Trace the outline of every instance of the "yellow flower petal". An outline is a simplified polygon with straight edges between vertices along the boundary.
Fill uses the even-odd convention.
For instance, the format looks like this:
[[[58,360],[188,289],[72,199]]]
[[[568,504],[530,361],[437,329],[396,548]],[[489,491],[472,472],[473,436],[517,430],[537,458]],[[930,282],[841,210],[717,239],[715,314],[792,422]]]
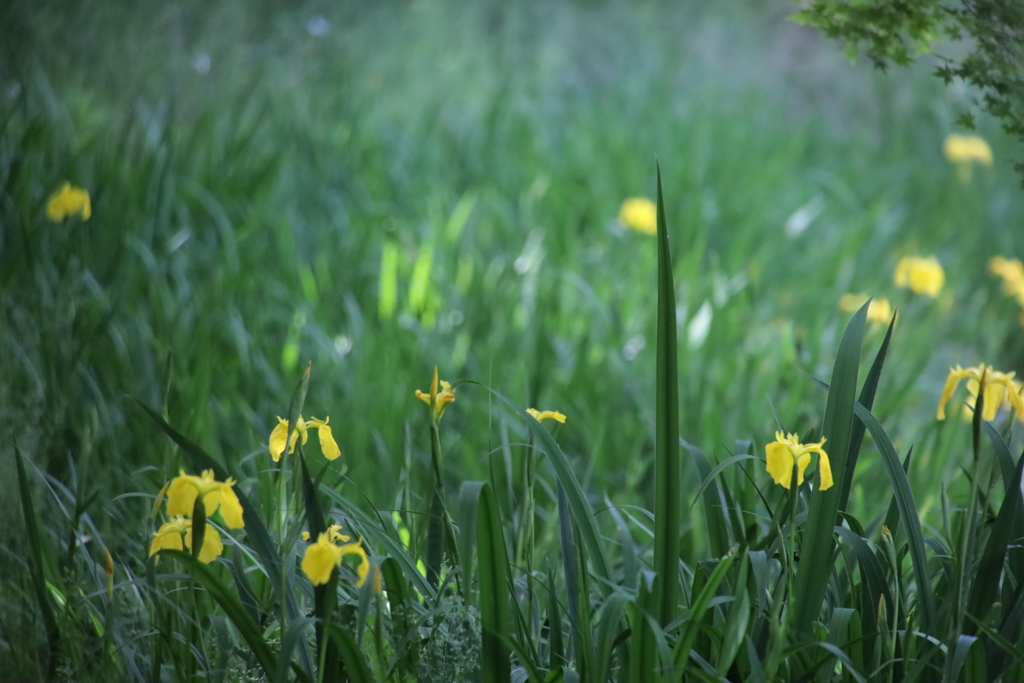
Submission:
[[[187,519],[182,516],[176,516],[170,521],[162,525],[158,531],[154,533],[154,538],[150,546],[149,557],[163,549],[184,550],[182,535],[191,528],[191,520]],[[154,562],[159,563],[159,556]]]
[[[791,487],[793,460],[787,445],[783,443],[774,442],[766,445],[766,469],[776,483],[788,489]]]
[[[334,460],[341,456],[341,451],[333,436],[332,430],[325,421],[318,428],[318,434],[323,455],[329,460]]]
[[[283,419],[278,416],[279,423],[272,431],[269,438],[269,450],[275,462],[279,460],[285,449],[288,436],[288,421]]]
[[[938,260],[934,257],[904,257],[898,262],[894,277],[894,282],[897,286],[911,289],[914,293],[924,294],[933,298],[937,297],[945,282],[944,270]]]
[[[88,192],[65,182],[61,189],[51,195],[47,205],[47,216],[51,221],[58,222],[68,217],[76,214],[80,215],[83,221],[87,221],[91,216],[91,204]]]
[[[966,376],[958,364],[955,369],[951,368],[944,385],[937,409],[937,420],[945,420],[945,406],[954,393],[961,380]]]
[[[827,455],[824,451],[819,451],[819,469],[820,485],[819,490],[823,491],[832,487],[834,483],[829,459]]]
[[[360,542],[355,543],[348,543],[344,544],[338,548],[342,556],[349,555],[355,555],[359,557],[361,561],[357,569],[359,579],[355,585],[360,588],[366,581],[369,571],[370,565],[368,557]]]
[[[317,542],[307,547],[301,566],[303,571],[315,586],[325,584],[329,581],[333,568],[340,563],[342,555],[341,550],[330,541],[327,533],[321,533]]]
[[[207,524],[204,536],[202,548],[200,549],[198,559],[202,562],[207,564],[213,561],[223,553],[223,545],[218,531],[214,526]],[[190,551],[192,548],[192,529],[191,525],[185,534],[185,545]]]
[[[944,145],[944,153],[948,161],[957,164],[979,163],[986,166],[993,166],[993,157],[991,149],[987,142],[980,136],[951,134],[946,139]]]
[[[539,411],[529,407],[526,412],[539,422],[549,418],[561,423],[565,423],[566,419],[565,415],[557,411]]]
[[[192,515],[195,503],[199,493],[197,482],[200,478],[190,475],[186,475],[182,470],[180,475],[172,480],[167,490],[167,512],[169,516],[182,515]]]
[[[421,400],[429,406],[432,404],[432,396],[434,397],[433,402],[435,411],[434,420],[439,421],[447,405],[455,401],[455,390],[451,389],[450,383],[446,381],[439,381],[440,389],[438,389],[438,380],[437,369],[435,366],[431,386],[430,393],[415,390],[415,396]]]
[[[618,216],[620,222],[632,230],[648,235],[654,235],[657,231],[657,207],[650,199],[639,197],[632,197],[626,199],[621,206]]]
[[[237,496],[232,487],[233,482],[230,479],[220,491],[220,510],[226,525],[230,528],[244,528],[244,522],[243,509]]]
[[[1002,401],[1005,390],[1005,386],[991,381],[986,381],[984,392],[984,402],[982,415],[982,419],[986,421],[991,421],[995,419]]]

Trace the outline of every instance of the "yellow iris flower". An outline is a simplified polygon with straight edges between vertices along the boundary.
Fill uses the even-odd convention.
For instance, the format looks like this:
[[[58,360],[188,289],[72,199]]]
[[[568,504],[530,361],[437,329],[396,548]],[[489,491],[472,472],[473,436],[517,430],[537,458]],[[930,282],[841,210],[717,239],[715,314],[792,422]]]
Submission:
[[[887,298],[883,296],[879,296],[872,299],[867,312],[867,321],[878,324],[887,324],[891,321],[893,314],[893,309]],[[870,297],[865,294],[861,294],[849,293],[842,296],[839,302],[839,308],[843,311],[848,313],[857,311]]]
[[[357,555],[361,560],[357,572],[359,576],[356,586],[361,587],[366,580],[370,567],[369,560],[360,542],[348,543],[338,546],[331,539],[331,533],[320,533],[317,542],[310,544],[307,548],[301,566],[304,572],[314,585],[321,585],[328,582],[334,568],[340,565],[345,555]]]
[[[539,422],[547,419],[551,419],[564,424],[566,420],[566,416],[558,411],[539,411],[529,407],[526,412]]]
[[[202,476],[188,475],[181,469],[179,476],[173,479],[167,489],[167,512],[169,516],[191,515],[197,498],[202,498],[207,516],[211,516],[219,508],[226,524],[230,528],[244,528],[243,509],[232,487],[236,483],[230,478],[225,482],[216,481],[212,470],[203,471]]]
[[[766,445],[766,470],[773,478],[776,483],[790,489],[792,482],[792,470],[795,462],[797,466],[798,485],[803,484],[805,471],[811,461],[811,453],[817,453],[819,458],[820,490],[825,490],[834,485],[828,456],[822,447],[825,442],[824,437],[819,443],[801,444],[796,434],[784,434],[779,430],[775,434],[776,441]]]
[[[1018,259],[1006,259],[1000,256],[991,258],[988,264],[989,271],[1003,279],[1003,292],[1008,295],[1014,297],[1020,305],[1024,308],[1024,264]]]
[[[632,197],[626,199],[621,206],[617,217],[621,223],[634,231],[653,236],[657,231],[657,209],[655,204],[649,199],[641,197]]]
[[[341,456],[341,451],[334,438],[332,430],[329,424],[329,417],[324,420],[320,420],[314,417],[306,422],[301,415],[297,418],[296,429],[292,431],[288,453],[293,454],[300,434],[304,445],[308,442],[308,429],[317,429],[322,452],[328,460],[334,460]],[[289,429],[289,421],[278,416],[279,423],[272,431],[269,438],[269,450],[275,462],[280,460],[281,456],[284,452]]]
[[[90,196],[86,190],[73,186],[66,181],[61,189],[51,195],[47,205],[47,216],[51,221],[59,222],[72,215],[80,215],[83,221],[87,221],[91,216],[91,207]]]
[[[149,557],[164,549],[183,550],[192,548],[192,520],[181,515],[176,515],[168,522],[162,525],[155,534],[150,548]],[[207,524],[202,547],[199,554],[199,560],[208,564],[222,554],[223,545],[218,532],[214,526]],[[158,556],[155,562],[159,562]]]
[[[429,406],[434,405],[434,422],[439,422],[447,405],[455,401],[455,390],[452,389],[449,382],[441,380],[439,383],[437,366],[435,366],[429,393],[418,390],[415,391],[415,396],[421,400]]]
[[[1014,380],[1015,372],[1005,373],[995,371],[992,367],[982,363],[975,367],[963,368],[958,365],[951,369],[947,377],[937,409],[937,420],[945,420],[945,406],[956,390],[962,380],[966,379],[968,383],[968,390],[975,396],[983,392],[984,401],[982,419],[986,421],[994,420],[1002,403],[1006,400],[1016,413],[1019,419],[1024,420],[1024,398],[1020,393],[1020,386]]]
[[[970,136],[951,134],[946,139],[944,145],[944,153],[948,161],[956,165],[959,177],[962,182],[970,181],[973,165],[977,163],[990,168],[993,163],[993,156],[991,148],[985,140],[978,136]]]
[[[904,257],[898,262],[894,276],[894,282],[897,286],[911,289],[914,293],[925,294],[933,298],[937,297],[945,282],[944,270],[938,260],[934,257]]]

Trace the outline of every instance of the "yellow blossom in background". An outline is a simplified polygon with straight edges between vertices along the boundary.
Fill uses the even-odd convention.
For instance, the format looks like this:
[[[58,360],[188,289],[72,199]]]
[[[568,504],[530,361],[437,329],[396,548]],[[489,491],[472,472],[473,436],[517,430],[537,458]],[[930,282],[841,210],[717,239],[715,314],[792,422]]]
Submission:
[[[888,324],[891,320],[893,316],[893,310],[891,305],[887,298],[883,296],[879,296],[872,299],[868,309],[867,316],[868,321],[874,323]],[[869,295],[849,293],[842,296],[839,302],[839,308],[843,311],[849,313],[859,310],[868,299]]]
[[[968,391],[974,396],[983,392],[983,406],[982,419],[986,421],[994,420],[1001,404],[1006,400],[1016,413],[1019,419],[1024,420],[1024,398],[1020,393],[1020,385],[1014,381],[1015,372],[1005,373],[995,371],[992,367],[982,363],[975,367],[963,368],[959,365],[950,369],[940,399],[937,410],[937,420],[945,420],[945,406],[956,390],[962,380],[968,380]]]
[[[180,515],[176,515],[168,522],[162,525],[155,534],[150,548],[149,557],[164,549],[183,550],[192,548],[192,520]],[[218,532],[214,526],[207,524],[202,547],[199,553],[199,560],[205,563],[210,563],[223,553],[223,545]]]
[[[1003,292],[1016,299],[1019,304],[1024,308],[1024,264],[1018,259],[1007,259],[1000,256],[996,256],[989,260],[988,269],[1003,280]]]
[[[326,532],[332,542],[342,541],[346,542],[350,540],[350,536],[346,535],[341,532],[342,526],[340,525],[330,525]],[[301,535],[303,541],[308,541],[310,537],[309,531],[303,531]]]
[[[61,189],[50,196],[47,206],[47,216],[51,221],[59,222],[70,216],[78,214],[86,222],[91,216],[91,207],[90,196],[86,190],[73,186],[66,181]]]
[[[415,390],[415,396],[423,401],[429,406],[434,405],[434,421],[438,422],[441,418],[447,405],[455,401],[455,390],[451,389],[450,383],[442,380],[439,383],[437,366],[435,366],[429,393]]]
[[[795,462],[797,467],[798,485],[803,484],[805,471],[811,461],[811,453],[817,453],[819,457],[820,490],[826,490],[834,484],[827,453],[823,450],[824,438],[818,443],[800,444],[797,434],[788,434],[778,431],[775,435],[776,441],[766,445],[766,470],[773,478],[776,483],[788,489],[791,488],[792,471]]]
[[[944,270],[938,260],[934,257],[904,257],[898,262],[894,276],[894,284],[900,287],[911,289],[914,293],[925,294],[936,299],[944,284],[945,280]]]
[[[655,204],[649,199],[641,197],[631,197],[624,201],[618,213],[618,218],[621,223],[632,230],[649,235],[654,235],[657,231],[657,209]]]
[[[334,438],[332,430],[329,424],[329,417],[324,420],[320,420],[314,417],[306,422],[301,415],[297,418],[296,427],[292,432],[290,441],[289,454],[294,453],[298,438],[301,434],[303,446],[308,442],[308,429],[317,429],[322,452],[328,460],[334,460],[341,456],[341,451]],[[278,424],[271,433],[269,439],[269,450],[275,462],[279,461],[285,450],[285,443],[288,438],[289,421],[278,416]]]
[[[551,419],[564,424],[566,420],[566,416],[558,411],[539,411],[529,407],[526,412],[539,422],[547,419]]]
[[[993,162],[993,155],[990,147],[984,139],[978,136],[969,136],[953,134],[946,137],[944,145],[944,153],[947,160],[956,165],[959,177],[962,182],[970,181],[973,165],[977,163],[991,168]]]
[[[171,516],[192,514],[197,498],[202,498],[207,516],[214,514],[219,508],[226,524],[230,528],[244,528],[243,511],[241,505],[232,487],[235,482],[230,478],[225,482],[215,481],[213,469],[204,471],[201,476],[188,475],[181,469],[179,476],[173,479],[167,489],[167,513]]]
[[[356,586],[362,586],[366,579],[370,568],[368,558],[360,542],[343,544],[339,546],[332,542],[330,533],[321,533],[316,542],[307,547],[301,566],[304,572],[314,585],[321,585],[328,582],[334,568],[340,565],[345,555],[355,555],[362,558],[357,571],[360,578]]]

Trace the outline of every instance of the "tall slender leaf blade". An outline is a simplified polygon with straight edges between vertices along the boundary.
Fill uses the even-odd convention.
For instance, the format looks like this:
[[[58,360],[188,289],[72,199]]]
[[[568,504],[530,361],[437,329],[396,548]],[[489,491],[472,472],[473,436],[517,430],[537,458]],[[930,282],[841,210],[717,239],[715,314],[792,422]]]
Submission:
[[[922,631],[932,635],[936,624],[936,613],[920,520],[909,482],[894,448],[877,419],[863,406],[858,403],[855,407],[857,417],[866,425],[882,455],[882,462],[890,481],[906,532],[917,584],[918,603],[922,613]]]
[[[840,342],[835,361],[823,420],[822,435],[825,440],[833,474],[842,478],[837,485],[825,491],[813,490],[801,547],[801,566],[816,568],[830,566],[835,543],[833,531],[839,507],[839,501],[845,475],[851,436],[859,360],[869,300],[851,319]],[[830,572],[824,571],[800,571],[796,578],[794,618],[794,628],[803,633],[810,633],[812,624],[820,613]]]
[[[658,621],[664,627],[675,617],[678,601],[678,574],[680,527],[680,465],[677,326],[672,264],[664,206],[660,165],[657,169],[658,300],[657,309],[656,394],[655,511],[654,534],[654,570],[656,574],[654,590]]]
[[[858,401],[868,409],[872,409],[887,352],[891,339],[896,321],[896,312],[894,314],[882,343],[865,378]],[[846,511],[854,474],[865,432],[865,426],[859,421],[855,421],[853,425],[847,462],[842,484],[839,506],[839,511]]]
[[[33,587],[40,610],[48,641],[49,659],[48,666],[53,666],[59,649],[60,637],[54,612],[47,593],[42,541],[31,493],[31,489],[26,472],[23,455],[16,442],[14,447],[19,489],[23,512],[25,520],[33,566],[30,568]]]
[[[510,638],[509,589],[510,585],[508,559],[504,535],[495,497],[489,485],[485,484],[481,487],[477,518],[476,538],[479,560],[480,581],[481,653],[481,682],[486,683],[509,683],[511,670],[508,642]]]

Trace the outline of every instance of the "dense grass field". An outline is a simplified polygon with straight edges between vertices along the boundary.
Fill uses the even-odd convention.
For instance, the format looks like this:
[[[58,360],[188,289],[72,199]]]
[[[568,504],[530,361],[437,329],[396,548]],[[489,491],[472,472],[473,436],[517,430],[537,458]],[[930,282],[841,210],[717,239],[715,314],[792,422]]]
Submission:
[[[972,133],[952,123],[978,94],[936,82],[928,66],[886,74],[843,60],[839,46],[789,20],[792,3],[459,2],[82,2],[12,0],[0,8],[0,668],[12,680],[618,680],[1019,680],[1024,607],[1019,420],[1011,404],[973,423],[961,387],[940,422],[935,416],[950,367],[985,364],[1024,375],[1024,314],[989,260],[1024,258],[1024,193],[1010,163],[1024,155],[987,119]],[[225,548],[214,563],[166,551],[148,560],[149,546],[177,503],[163,487],[182,470],[234,478],[246,525],[230,524],[227,503],[211,518]],[[829,451],[836,487],[821,491],[819,463],[794,496],[765,471],[766,448],[780,428]],[[348,559],[316,588],[302,560],[332,522],[357,544],[370,574]],[[316,438],[275,462],[267,444],[281,417],[295,430],[299,415],[327,420],[341,457]],[[657,199],[660,163],[664,213],[660,236],[625,226],[619,212],[627,197]],[[945,276],[934,296],[896,284],[901,258],[935,256]],[[951,133],[986,139],[994,163],[953,163],[942,150]],[[92,215],[50,220],[51,199],[66,181],[88,192]],[[888,321],[853,314],[869,296],[884,297],[899,314],[887,342]],[[857,447],[854,390],[878,422]],[[447,406],[428,396],[434,367],[456,390]],[[565,424],[530,419],[515,406],[563,412]],[[415,396],[445,407],[442,422]],[[847,525],[832,538],[837,505]]]

